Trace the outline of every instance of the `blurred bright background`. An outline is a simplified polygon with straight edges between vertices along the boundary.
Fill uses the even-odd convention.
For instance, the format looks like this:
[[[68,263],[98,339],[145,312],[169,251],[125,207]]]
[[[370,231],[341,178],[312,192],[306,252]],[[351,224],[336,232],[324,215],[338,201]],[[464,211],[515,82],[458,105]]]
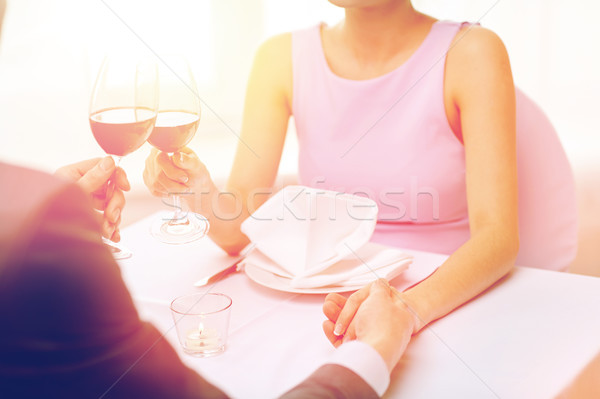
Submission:
[[[152,54],[184,53],[190,60],[198,81],[200,95],[204,103],[202,119],[198,133],[190,145],[207,165],[213,176],[222,179],[228,174],[237,142],[246,82],[255,49],[266,38],[274,34],[311,26],[322,21],[332,24],[342,18],[343,11],[324,0],[9,0],[0,46],[0,160],[52,171],[63,164],[103,154],[90,132],[87,116],[90,92],[100,63],[105,53],[136,52]],[[590,0],[557,1],[552,0],[413,0],[415,7],[440,19],[476,21],[498,33],[508,48],[516,84],[542,106],[556,127],[575,170],[582,218],[581,228],[590,245],[583,243],[582,251],[600,251],[593,242],[600,242],[600,111],[600,55],[598,51],[600,3]],[[126,157],[122,163],[135,187],[132,196],[145,194],[142,181],[143,162],[150,149],[147,143],[142,149]],[[294,174],[297,161],[295,135],[290,128],[280,172]]]

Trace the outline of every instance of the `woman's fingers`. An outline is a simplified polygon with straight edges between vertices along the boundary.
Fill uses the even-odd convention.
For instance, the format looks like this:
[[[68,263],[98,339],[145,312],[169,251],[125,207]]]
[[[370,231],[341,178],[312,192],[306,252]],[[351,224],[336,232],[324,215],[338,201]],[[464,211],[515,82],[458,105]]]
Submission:
[[[346,331],[344,335],[337,338],[340,338],[341,343],[343,343],[357,339],[357,337],[354,326],[354,323],[350,323],[350,324]]]
[[[184,183],[188,182],[189,177],[186,171],[181,168],[176,166],[170,157],[165,153],[161,151],[156,158],[159,167],[161,168],[164,175],[175,182]],[[174,154],[172,158],[176,158],[178,154]]]
[[[322,325],[323,330],[325,334],[328,339],[336,348],[340,345],[342,344],[342,339],[334,334],[333,332],[334,328],[334,324],[333,322],[329,320],[325,320]]]
[[[189,188],[185,185],[172,180],[162,171],[158,176],[157,182],[161,185],[166,192],[171,194],[178,193],[182,193],[189,192]]]
[[[326,317],[331,321],[335,323],[342,309],[340,306],[335,303],[330,301],[326,301],[323,305],[323,312]]]
[[[337,293],[331,293],[326,296],[325,301],[329,301],[334,303],[338,305],[341,308],[346,304],[347,298]]]
[[[340,294],[334,293],[330,293],[332,294],[328,294],[323,305],[323,312],[328,319],[335,323],[338,318],[340,313],[346,302],[346,298]]]
[[[147,185],[152,195],[160,197],[164,197],[168,195],[168,190],[157,180],[150,185],[147,184]]]
[[[192,191],[201,191],[205,182],[210,181],[210,176],[206,168],[198,158],[193,151],[188,148],[184,148],[181,152],[175,153],[170,158],[168,154],[154,149],[152,151],[146,160],[145,168],[143,176],[145,184],[153,195],[158,196],[162,196],[174,193],[184,193]]]
[[[199,159],[195,153],[191,150],[185,146],[180,152],[173,154],[172,159],[174,165],[178,168],[183,169],[190,175],[196,177],[201,177],[209,173],[208,172],[205,166]]]
[[[156,183],[151,189],[150,187],[150,191],[153,196],[160,197],[165,197],[168,193],[160,183]]]
[[[334,334],[338,336],[343,335],[346,331],[358,309],[364,300],[369,296],[370,288],[370,284],[353,293],[347,300],[338,317],[334,330]]]
[[[152,169],[148,165],[150,161],[147,160],[145,169],[143,173],[143,179],[144,183],[150,191],[152,195],[160,197],[166,195],[166,191],[164,187],[157,181],[155,176],[152,173]]]

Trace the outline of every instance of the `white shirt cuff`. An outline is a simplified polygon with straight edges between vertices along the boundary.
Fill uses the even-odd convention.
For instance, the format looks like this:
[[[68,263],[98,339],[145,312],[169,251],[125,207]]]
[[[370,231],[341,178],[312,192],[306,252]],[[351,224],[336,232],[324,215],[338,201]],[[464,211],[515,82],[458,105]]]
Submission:
[[[346,343],[337,348],[333,356],[327,363],[340,365],[349,369],[358,375],[373,388],[373,389],[380,397],[384,394],[388,387],[390,382],[389,372],[383,359],[378,352],[366,343],[354,340]]]

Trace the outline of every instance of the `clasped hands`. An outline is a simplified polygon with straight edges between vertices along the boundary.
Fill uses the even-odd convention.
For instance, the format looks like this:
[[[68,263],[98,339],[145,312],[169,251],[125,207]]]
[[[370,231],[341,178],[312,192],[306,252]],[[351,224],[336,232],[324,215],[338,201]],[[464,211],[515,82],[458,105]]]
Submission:
[[[336,347],[347,341],[358,340],[366,343],[375,349],[383,358],[390,372],[399,361],[419,323],[416,314],[405,304],[397,290],[389,285],[385,279],[378,279],[354,293],[347,298],[337,293],[328,294],[323,305],[323,311],[328,320],[323,322],[323,329],[330,342]]]

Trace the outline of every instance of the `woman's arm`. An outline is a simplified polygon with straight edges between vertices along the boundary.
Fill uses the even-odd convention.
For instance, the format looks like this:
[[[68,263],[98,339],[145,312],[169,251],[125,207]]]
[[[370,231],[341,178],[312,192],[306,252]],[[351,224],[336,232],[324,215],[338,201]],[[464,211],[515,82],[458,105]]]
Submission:
[[[413,333],[417,332],[430,322],[442,317],[488,288],[511,270],[518,251],[519,243],[518,234],[515,99],[514,88],[508,55],[500,39],[491,31],[478,27],[474,27],[463,36],[464,28],[457,36],[446,61],[446,89],[452,100],[459,115],[465,147],[467,196],[471,238],[448,258],[433,275],[414,287],[398,295],[407,306],[406,311],[412,313],[416,320]],[[365,287],[350,296],[336,320],[335,332],[338,336],[346,332],[356,311],[368,295],[369,288]]]
[[[291,110],[292,88],[293,84],[292,71],[291,33],[270,38],[258,51],[248,85],[242,126],[241,141],[238,145],[232,170],[226,186],[226,192],[236,194],[242,200],[242,215],[232,223],[223,225],[224,229],[221,234],[222,241],[231,252],[239,252],[249,241],[240,231],[240,223],[268,199],[277,174],[283,148]],[[232,196],[228,195],[223,198],[232,206]]]
[[[413,288],[402,293],[402,298],[416,313],[420,321],[416,331],[432,321],[445,315],[482,292],[511,270],[519,248],[516,146],[515,92],[508,55],[502,42],[492,31],[478,27],[474,27],[469,30],[463,29],[457,36],[453,47],[447,56],[446,75],[446,89],[453,101],[459,114],[466,155],[466,178],[468,207],[471,238],[448,258],[432,276]]]
[[[165,154],[154,150],[147,159],[144,174],[144,181],[153,194],[161,196],[169,192],[188,192],[192,194],[184,196],[191,210],[207,217],[210,223],[209,235],[213,240],[230,254],[237,254],[250,242],[240,230],[241,223],[259,206],[267,199],[276,177],[291,111],[292,77],[291,54],[291,34],[284,34],[269,39],[258,49],[247,88],[241,134],[238,144],[233,167],[225,191],[218,190],[205,167],[190,149],[186,149],[170,158]]]

